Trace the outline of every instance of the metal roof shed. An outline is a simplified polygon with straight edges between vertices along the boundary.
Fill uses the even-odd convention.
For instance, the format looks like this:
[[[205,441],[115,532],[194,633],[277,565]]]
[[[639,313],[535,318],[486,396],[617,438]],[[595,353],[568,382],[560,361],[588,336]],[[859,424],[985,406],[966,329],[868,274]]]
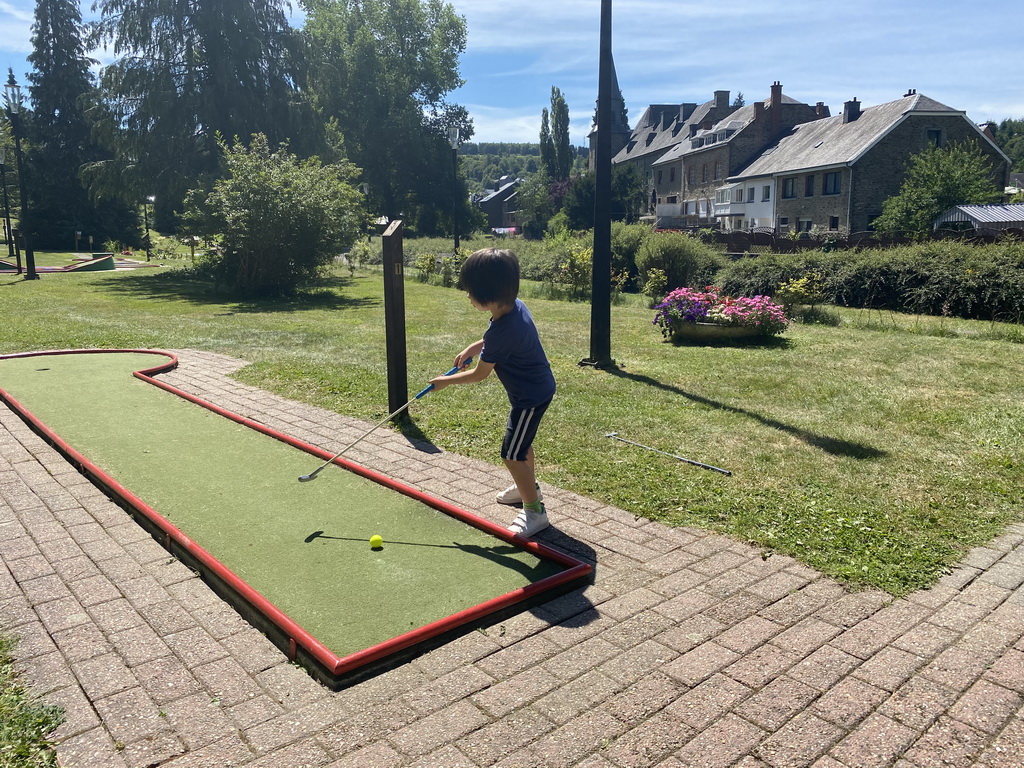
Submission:
[[[1024,229],[1024,204],[993,204],[991,205],[959,205],[953,207],[935,219],[932,229],[949,228],[953,224],[962,224],[967,223],[976,229],[1000,230],[1005,229]]]

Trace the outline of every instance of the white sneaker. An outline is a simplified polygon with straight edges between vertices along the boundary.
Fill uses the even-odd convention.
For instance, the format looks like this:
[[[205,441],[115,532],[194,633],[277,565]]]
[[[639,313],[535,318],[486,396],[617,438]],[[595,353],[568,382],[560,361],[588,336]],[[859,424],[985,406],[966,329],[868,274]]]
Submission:
[[[527,510],[521,510],[515,521],[507,528],[511,533],[526,537],[530,537],[550,526],[545,509],[542,504],[542,511],[538,513]]]
[[[496,496],[496,501],[501,504],[512,505],[519,504],[523,501],[521,495],[517,486],[514,483]],[[538,483],[536,486],[538,492],[537,497],[537,501],[543,501],[543,495]]]

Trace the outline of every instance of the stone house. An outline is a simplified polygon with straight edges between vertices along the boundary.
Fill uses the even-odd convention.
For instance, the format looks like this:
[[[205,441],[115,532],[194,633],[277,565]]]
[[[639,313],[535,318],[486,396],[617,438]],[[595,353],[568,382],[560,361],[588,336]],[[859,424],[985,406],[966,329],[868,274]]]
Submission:
[[[772,85],[769,97],[730,112],[722,119],[713,123],[705,122],[695,128],[687,139],[677,143],[652,163],[652,194],[658,227],[712,226],[716,225],[716,201],[721,202],[727,179],[748,165],[767,148],[798,125],[828,117],[830,111],[821,101],[812,106],[784,95],[782,85],[777,81]],[[763,187],[742,190],[729,184],[727,193],[736,204],[755,205],[770,202]],[[770,212],[756,216],[751,208],[740,218],[744,228],[771,224]]]
[[[649,213],[655,213],[658,196],[652,166],[671,149],[688,141],[700,131],[707,131],[738,109],[730,104],[730,92],[726,90],[714,91],[714,99],[699,105],[694,103],[650,105],[637,122],[626,143],[612,158],[612,164],[628,163],[635,166],[646,183],[648,204],[646,208]]]
[[[516,208],[516,193],[523,180],[504,177],[498,182],[497,188],[493,190],[488,190],[484,197],[477,201],[477,205],[486,215],[488,228],[503,230],[517,227]]]
[[[896,101],[862,109],[856,98],[845,103],[842,115],[802,123],[793,127],[728,178],[724,196],[729,199],[716,206],[716,214],[728,229],[750,229],[765,221],[779,233],[810,230],[859,232],[869,230],[874,219],[881,214],[883,202],[900,191],[908,159],[931,144],[942,146],[955,142],[975,141],[992,164],[993,179],[1001,189],[1007,181],[1010,160],[995,144],[994,137],[969,120],[965,112],[956,110],[912,90]],[[762,200],[766,203],[754,214],[748,203]]]

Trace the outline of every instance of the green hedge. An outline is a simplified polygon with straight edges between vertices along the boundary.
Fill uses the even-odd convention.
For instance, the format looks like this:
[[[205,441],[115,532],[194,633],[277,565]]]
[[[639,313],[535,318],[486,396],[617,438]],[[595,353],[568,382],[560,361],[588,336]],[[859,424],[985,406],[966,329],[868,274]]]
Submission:
[[[749,256],[727,264],[718,272],[716,283],[724,293],[731,295],[772,295],[782,283],[816,274],[816,283],[825,301],[842,306],[885,309],[906,312],[1021,323],[1024,319],[1024,243],[1012,240],[990,245],[972,245],[954,241],[935,241],[881,250],[845,251],[807,251],[790,254],[768,254]]]

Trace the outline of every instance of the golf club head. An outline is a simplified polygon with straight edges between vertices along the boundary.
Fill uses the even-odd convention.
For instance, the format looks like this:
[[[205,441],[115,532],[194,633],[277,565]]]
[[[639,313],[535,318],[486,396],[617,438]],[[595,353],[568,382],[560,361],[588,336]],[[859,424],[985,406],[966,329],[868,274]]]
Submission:
[[[319,470],[317,470],[307,475],[299,476],[298,481],[301,482],[308,482],[314,480],[318,474]]]
[[[618,435],[618,433],[616,432],[605,433],[605,437],[614,437]]]

